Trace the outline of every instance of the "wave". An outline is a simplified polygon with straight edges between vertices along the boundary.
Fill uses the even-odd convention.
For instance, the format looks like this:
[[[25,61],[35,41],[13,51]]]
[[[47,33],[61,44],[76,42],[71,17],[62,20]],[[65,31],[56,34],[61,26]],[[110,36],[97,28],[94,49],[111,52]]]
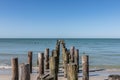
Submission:
[[[9,65],[5,64],[0,64],[0,69],[10,69],[13,68]]]

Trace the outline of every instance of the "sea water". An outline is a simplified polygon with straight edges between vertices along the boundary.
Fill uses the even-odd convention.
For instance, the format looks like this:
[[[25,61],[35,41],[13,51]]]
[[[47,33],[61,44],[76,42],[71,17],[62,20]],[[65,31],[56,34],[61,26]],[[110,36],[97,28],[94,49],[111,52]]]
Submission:
[[[84,53],[88,55],[89,55],[89,61],[90,67],[95,67],[95,68],[99,67],[104,68],[119,68],[120,66],[120,39],[98,39],[82,38],[71,38],[73,39],[64,38],[63,40],[65,41],[66,45],[66,46],[69,50],[71,46],[75,46],[76,49],[79,49],[80,58]],[[28,51],[33,51],[33,65],[36,66],[37,64],[37,54],[40,52],[44,52],[45,50],[45,48],[49,48],[51,54],[51,50],[55,48],[56,40],[58,39],[54,38],[21,38],[1,38],[0,41],[0,66],[10,66],[11,64],[11,58],[16,57],[18,57],[19,61],[19,64],[23,63],[27,63],[27,55]],[[81,62],[81,57],[80,59],[80,64]]]

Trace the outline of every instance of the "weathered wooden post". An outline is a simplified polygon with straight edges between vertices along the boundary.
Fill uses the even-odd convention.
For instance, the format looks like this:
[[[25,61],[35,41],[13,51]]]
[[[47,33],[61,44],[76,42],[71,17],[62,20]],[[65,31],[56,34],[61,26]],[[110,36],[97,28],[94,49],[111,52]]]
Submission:
[[[67,65],[69,62],[69,53],[66,48],[64,56],[64,65],[63,63],[64,69],[64,76],[66,79],[67,75]]]
[[[60,40],[61,44],[65,43],[64,42],[64,40]]]
[[[11,59],[12,71],[12,79],[10,80],[19,80],[19,76],[18,63],[18,58],[13,58]]]
[[[89,80],[89,56],[87,55],[83,55],[82,58],[82,69],[83,75],[82,80]]]
[[[51,56],[54,56],[54,50],[53,48]]]
[[[77,65],[78,73],[79,71],[79,50],[77,49],[75,49],[74,57],[74,61]]]
[[[65,64],[65,60],[64,57],[65,59],[65,55],[66,51],[65,48],[62,48],[62,57],[63,67],[63,69]]]
[[[59,50],[60,46],[58,44],[58,49],[57,47],[55,53],[57,54],[56,58],[57,56],[57,72],[59,72],[59,65],[60,57],[59,59],[60,53],[60,48]]]
[[[20,70],[21,68],[20,72],[21,70],[20,76],[20,80],[30,80],[30,65],[28,64],[21,64]]]
[[[70,49],[70,62],[73,63],[74,63],[74,53],[75,47],[73,45]]]
[[[61,44],[57,43],[55,51],[56,50],[58,54],[59,56],[60,54],[60,45]]]
[[[120,80],[120,75],[109,75],[108,78],[108,80]]]
[[[56,45],[60,45],[60,41],[58,39]]]
[[[58,76],[57,67],[57,57],[53,57],[55,56],[51,57],[50,58],[50,75],[54,77],[54,79],[52,80],[58,80],[57,74]]]
[[[77,69],[77,65],[73,63],[71,63],[67,65],[67,80],[78,80]]]
[[[45,69],[49,69],[49,48],[46,48],[45,51]]]
[[[53,57],[56,57],[56,69],[58,73],[59,70],[59,55],[57,51],[58,50],[53,50]]]
[[[61,42],[62,46],[62,48],[66,48],[64,41],[64,40],[59,41]]]
[[[62,48],[62,62],[63,64],[64,65],[64,60],[65,48]],[[65,67],[63,66],[63,68]]]
[[[66,48],[66,47],[65,43],[62,43],[62,48]]]
[[[28,64],[30,64],[30,73],[32,73],[32,51],[29,51],[28,54]]]
[[[39,71],[38,71],[40,76],[42,76],[44,73],[44,53],[38,53],[38,59],[39,67]]]

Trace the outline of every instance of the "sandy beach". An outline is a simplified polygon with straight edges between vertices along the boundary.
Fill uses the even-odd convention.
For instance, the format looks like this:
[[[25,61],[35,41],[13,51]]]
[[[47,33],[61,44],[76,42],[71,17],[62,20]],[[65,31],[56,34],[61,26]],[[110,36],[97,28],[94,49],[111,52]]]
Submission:
[[[103,80],[107,77],[103,76],[93,76],[95,77],[90,77],[90,80]],[[0,80],[11,80],[11,75],[0,75]],[[59,77],[58,80],[67,80],[67,78]],[[32,75],[31,80],[35,80],[36,76],[34,75]],[[82,80],[82,78],[79,78],[79,80]]]
[[[9,75],[0,75],[0,80],[11,80],[11,76]],[[99,76],[97,77],[90,77],[90,80],[104,80],[105,78],[106,77]],[[58,80],[66,80],[68,79],[64,78],[59,77]],[[35,77],[31,77],[31,80],[35,80]],[[82,80],[82,78],[79,78],[79,80]]]
[[[89,72],[90,80],[104,80],[108,78],[108,75],[115,74],[120,74],[120,69],[90,69],[90,74]],[[0,69],[0,80],[11,80],[11,69],[10,68],[8,69]],[[36,68],[34,68],[33,73],[31,75],[31,80],[36,80],[38,74],[37,73]],[[58,75],[58,77],[59,75],[58,80],[66,80],[68,79],[63,77],[63,73],[61,70]],[[81,70],[78,74],[79,80],[82,80],[82,73]]]

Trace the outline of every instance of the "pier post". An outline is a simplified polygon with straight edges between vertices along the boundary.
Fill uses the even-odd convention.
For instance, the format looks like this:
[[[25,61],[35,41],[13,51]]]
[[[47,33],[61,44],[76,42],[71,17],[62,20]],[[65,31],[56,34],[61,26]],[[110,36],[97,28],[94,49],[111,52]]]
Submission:
[[[67,65],[69,62],[69,51],[68,53],[67,49],[65,49],[64,58],[64,65],[63,63],[64,69],[64,76],[66,79],[67,75]]]
[[[30,65],[28,64],[23,64],[25,63],[21,64],[20,69],[21,73],[20,74],[20,80],[30,80]]]
[[[57,68],[57,57],[53,57],[55,56],[51,57],[50,58],[50,75],[54,77],[54,79],[52,80],[58,80],[58,76],[56,75],[58,75]]]
[[[71,63],[67,65],[67,80],[78,80],[77,69],[77,65],[73,63]]]
[[[54,56],[54,50],[53,48],[51,55],[52,56]]]
[[[74,63],[74,53],[75,47],[73,45],[70,49],[70,62],[73,63]]]
[[[59,54],[57,50],[53,50],[53,57],[57,57],[55,58],[56,60],[56,69],[58,73],[59,71]]]
[[[120,80],[120,75],[109,75],[108,78],[108,80]]]
[[[60,42],[58,40],[56,47],[55,51],[56,49],[55,53],[56,51],[57,57],[57,70],[59,73],[59,65],[60,57],[59,59],[60,53]]]
[[[44,53],[38,53],[38,61],[39,65],[38,68],[39,66],[39,71],[38,71],[40,76],[42,76],[44,73]]]
[[[82,80],[89,80],[89,56],[87,55],[83,55],[82,58],[82,69],[83,75]]]
[[[60,52],[60,44],[58,43],[55,48],[55,49],[57,53],[59,58]]]
[[[45,51],[45,69],[49,69],[49,48],[46,48]]]
[[[28,54],[28,64],[30,64],[30,73],[32,73],[32,51],[29,51]]]
[[[64,62],[65,52],[65,48],[62,48],[62,57],[63,69],[64,67]]]
[[[12,79],[10,80],[19,80],[19,76],[18,63],[18,58],[13,58],[11,59],[12,71]]]
[[[62,48],[66,48],[64,41],[65,40],[61,40],[60,43],[62,44]]]
[[[77,65],[77,69],[79,73],[79,50],[77,49],[75,49],[74,60],[74,61]]]

